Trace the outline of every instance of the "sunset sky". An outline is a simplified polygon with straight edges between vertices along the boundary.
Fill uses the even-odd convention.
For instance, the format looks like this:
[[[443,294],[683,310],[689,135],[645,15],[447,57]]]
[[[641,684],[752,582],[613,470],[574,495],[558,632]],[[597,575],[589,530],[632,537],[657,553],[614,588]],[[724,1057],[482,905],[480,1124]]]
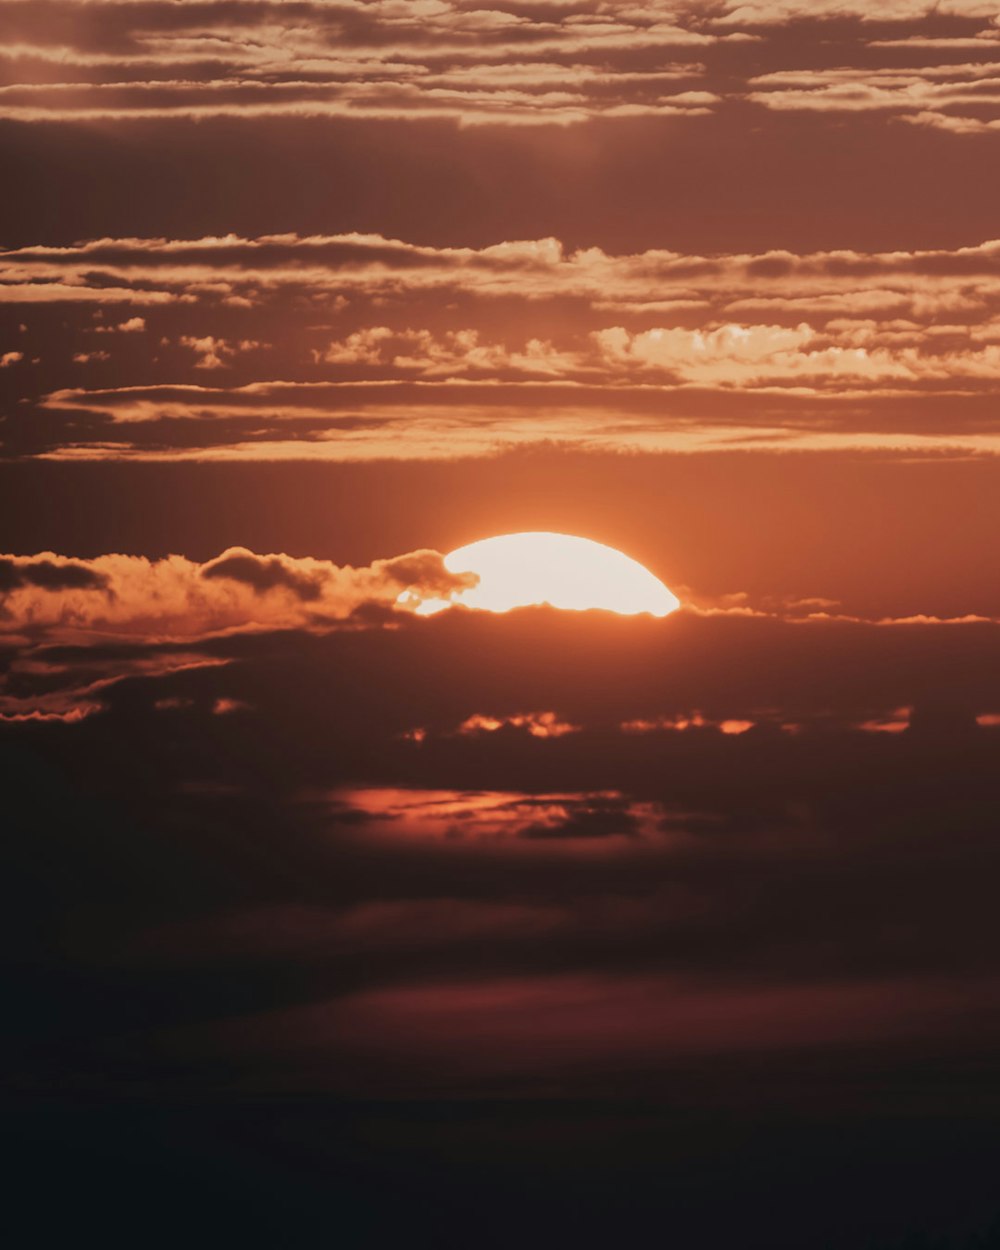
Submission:
[[[689,1250],[889,1250],[1000,1245],[1000,1199],[1000,919],[1000,7],[997,0],[647,0],[0,0],[0,776],[3,782],[9,1105],[37,1245],[64,1244],[55,1186],[82,1222],[132,1245],[175,1244],[208,1195],[212,1244],[479,1247],[661,1244]],[[565,534],[614,548],[643,569],[517,548],[513,610],[498,614],[449,552],[522,531]]]

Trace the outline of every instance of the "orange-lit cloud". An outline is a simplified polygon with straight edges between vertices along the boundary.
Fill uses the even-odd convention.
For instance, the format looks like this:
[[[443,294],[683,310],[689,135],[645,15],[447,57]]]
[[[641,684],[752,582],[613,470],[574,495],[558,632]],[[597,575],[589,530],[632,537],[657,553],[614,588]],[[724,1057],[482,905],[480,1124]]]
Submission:
[[[558,738],[574,732],[579,732],[580,726],[564,721],[553,711],[518,714],[500,717],[478,714],[466,718],[458,727],[456,732],[461,735],[471,736],[494,733],[506,727],[525,730],[530,735],[537,738]]]
[[[903,2],[881,5],[876,13],[857,4],[799,0],[795,3],[633,3],[629,0],[565,0],[539,8],[512,3],[477,10],[461,2],[297,4],[294,19],[274,0],[243,8],[209,2],[195,11],[161,2],[138,6],[89,0],[87,23],[45,20],[51,5],[5,4],[8,27],[0,116],[27,122],[210,118],[451,121],[463,126],[573,126],[599,119],[697,119],[734,100],[783,109],[834,110],[882,109],[916,122],[964,133],[996,125],[982,110],[997,111],[988,91],[968,92],[965,80],[995,76],[996,6],[956,0],[947,6]],[[861,63],[866,69],[814,70],[804,43],[839,43],[839,66]],[[885,68],[867,68],[886,46],[908,50],[916,62],[903,70],[889,57]],[[952,45],[981,53],[969,74],[947,64]],[[761,57],[782,69],[754,75]],[[937,49],[942,66],[928,66],[919,60]],[[941,19],[947,15],[958,25],[941,34]],[[805,36],[785,38],[788,27],[807,30]]]
[[[0,557],[0,633],[62,642],[118,638],[140,638],[164,642],[203,637],[227,631],[323,627],[368,606],[396,607],[401,591],[437,596],[468,586],[474,578],[448,573],[438,552],[420,551],[375,563],[365,568],[339,567],[328,561],[279,555],[260,556],[241,548],[234,548],[203,564],[176,555],[158,561],[135,556],[109,555],[82,562],[47,553],[33,557]]]
[[[331,795],[334,812],[355,814],[363,819],[367,837],[452,841],[465,839],[514,849],[539,844],[584,843],[614,851],[621,841],[642,835],[659,837],[664,814],[661,804],[635,801],[617,791],[535,794],[500,791],[477,792],[419,791],[355,788]]]
[[[1,430],[7,456],[44,455],[67,459],[411,459],[491,454],[501,447],[565,441],[612,449],[691,451],[740,445],[758,450],[876,448],[909,454],[922,450],[998,451],[992,414],[1000,381],[1000,245],[899,252],[742,253],[711,256],[656,250],[616,256],[594,247],[568,251],[555,238],[464,248],[416,246],[372,234],[307,237],[97,240],[71,247],[19,248],[0,254],[0,302],[28,290],[38,304],[74,292],[79,347],[59,360],[43,347],[44,374],[11,357],[25,402],[13,406]],[[144,305],[143,316],[107,315],[100,305],[115,290]]]
[[[118,5],[93,2],[89,30],[51,29],[24,5],[12,5],[12,32],[6,49],[7,83],[0,91],[0,115],[26,121],[152,117],[283,117],[452,119],[466,125],[573,124],[592,117],[667,116],[704,112],[716,99],[703,85],[704,67],[695,59],[702,49],[739,37],[727,31],[712,32],[682,7],[578,3],[557,5],[535,12],[515,4],[479,11],[449,0],[432,3],[299,4],[294,22],[279,3],[261,3],[246,11],[209,3],[194,16],[159,3],[142,12]]]
[[[639,719],[622,722],[621,731],[626,734],[643,734],[667,731],[682,731],[707,728],[715,729],[726,735],[739,735],[748,731],[754,727],[755,720],[729,718],[718,721],[714,721],[704,716],[698,711],[688,715],[664,716],[651,719]]]
[[[275,290],[316,291],[328,297],[379,298],[387,309],[401,296],[438,292],[523,300],[571,298],[598,310],[650,311],[710,308],[716,315],[750,306],[748,301],[785,300],[798,312],[805,308],[843,318],[849,305],[865,297],[868,309],[895,316],[936,314],[950,309],[982,313],[997,297],[1000,274],[1000,241],[958,248],[868,253],[847,249],[801,254],[780,250],[707,256],[655,249],[632,255],[613,255],[596,246],[569,251],[555,238],[500,242],[479,248],[422,246],[373,234],[351,233],[327,236],[272,235],[251,239],[234,236],[183,240],[105,237],[69,247],[35,246],[0,251],[0,294],[9,300],[32,290],[34,299],[54,298],[135,299],[203,298],[211,303],[241,290],[262,299]],[[389,336],[375,327],[374,342]]]

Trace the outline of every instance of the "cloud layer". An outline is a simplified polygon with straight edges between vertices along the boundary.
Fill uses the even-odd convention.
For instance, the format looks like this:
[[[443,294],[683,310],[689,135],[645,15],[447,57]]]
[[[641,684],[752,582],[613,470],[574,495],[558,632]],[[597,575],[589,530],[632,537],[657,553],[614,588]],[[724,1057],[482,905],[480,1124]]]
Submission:
[[[2,5],[10,34],[3,58],[6,82],[0,89],[0,116],[29,122],[281,117],[292,118],[450,120],[465,125],[572,125],[595,119],[647,118],[684,120],[745,102],[752,108],[845,113],[867,110],[961,134],[990,132],[998,125],[996,6],[975,3],[882,5],[876,15],[858,5],[826,3],[769,4],[631,3],[627,0],[579,0],[539,5],[505,3],[486,9],[465,0],[380,0],[376,3],[214,4],[120,4],[96,0],[82,7],[67,0]],[[828,65],[816,65],[816,43]]]
[[[66,458],[417,458],[479,455],[517,444],[571,440],[598,447],[688,451],[722,446],[997,450],[992,415],[1000,373],[1000,245],[994,242],[951,250],[690,255],[661,249],[616,256],[594,247],[570,252],[553,238],[473,249],[418,246],[370,234],[315,237],[97,240],[73,246],[11,249],[0,255],[0,290],[11,344],[4,376],[12,401],[0,430],[7,456],[42,455]],[[75,351],[63,346],[70,323]],[[23,323],[26,298],[35,320]]]
[[[100,711],[4,722],[6,792],[33,794],[7,854],[22,883],[39,861],[63,866],[17,902],[41,910],[46,924],[26,937],[37,978],[62,977],[60,1045],[18,1058],[20,1078],[80,1080],[73,1039],[88,1029],[87,1059],[107,1092],[152,1062],[173,1090],[223,1065],[227,1088],[321,1090],[351,1097],[513,1095],[673,1092],[689,1060],[722,1071],[755,1055],[787,1100],[789,1065],[815,1058],[824,1075],[805,1086],[828,1100],[859,1065],[921,1063],[926,1049],[961,1066],[990,1053],[996,1038],[994,871],[1000,656],[996,623],[875,623],[689,613],[658,621],[533,611],[401,619],[399,628],[295,629],[160,644],[155,637],[24,647],[7,680],[50,699],[71,671],[117,673],[92,695]],[[309,565],[232,553],[205,565],[207,586],[229,580],[268,596],[310,600]],[[71,986],[92,990],[95,978],[108,977],[100,1011],[74,1021]],[[144,984],[141,1028],[129,1016],[130,989]],[[187,987],[183,1017],[175,1009],[177,984]],[[50,941],[67,924],[66,954]]]

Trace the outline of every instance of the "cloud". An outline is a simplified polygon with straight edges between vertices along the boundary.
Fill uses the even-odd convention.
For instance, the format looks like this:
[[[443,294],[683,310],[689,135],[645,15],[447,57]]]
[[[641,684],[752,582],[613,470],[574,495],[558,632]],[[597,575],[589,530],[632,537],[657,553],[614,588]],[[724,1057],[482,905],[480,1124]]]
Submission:
[[[1000,277],[1000,244],[995,240],[961,248],[867,253],[846,249],[800,254],[782,250],[702,256],[657,249],[616,257],[595,246],[568,252],[557,238],[506,241],[478,248],[421,246],[375,234],[348,233],[328,236],[270,235],[251,239],[234,236],[193,240],[100,238],[70,247],[34,246],[0,251],[0,280],[17,292],[36,287],[36,298],[45,298],[47,283],[78,298],[126,297],[129,284],[136,299],[172,300],[187,297],[218,301],[237,291],[255,292],[258,299],[280,289],[381,299],[385,308],[401,295],[457,294],[526,300],[567,298],[584,301],[598,309],[620,308],[635,311],[668,303],[681,309],[709,302],[717,311],[754,296],[778,295],[789,299],[828,298],[873,289],[900,302],[951,294],[957,284],[971,295],[994,296]],[[389,337],[391,326],[368,326],[332,350],[363,361]],[[421,333],[403,325],[395,334]]]
[[[685,124],[745,101],[768,108],[848,112],[874,108],[958,134],[992,126],[980,113],[985,97],[955,116],[953,106],[966,106],[961,65],[950,73],[950,53],[971,46],[983,55],[971,72],[988,82],[996,67],[987,59],[996,47],[995,5],[968,0],[932,6],[912,0],[880,5],[877,14],[852,0],[820,0],[639,4],[626,0],[567,0],[535,7],[505,2],[500,8],[473,10],[459,0],[419,3],[324,4],[301,0],[292,19],[286,6],[270,0],[246,6],[206,3],[196,11],[158,1],[142,6],[89,0],[87,24],[67,21],[59,5],[8,5],[9,38],[2,56],[8,70],[0,94],[0,116],[28,123],[155,120],[171,124],[203,119],[451,122],[461,127],[574,126],[640,118]],[[828,74],[834,78],[816,86],[772,90],[780,75]],[[838,50],[834,70],[816,69],[807,49],[818,43]],[[912,69],[900,66],[882,50],[891,48],[917,58]],[[937,51],[942,64],[927,66],[919,59]],[[779,67],[761,76],[760,63]]]
[[[792,982],[777,986],[736,980],[701,983],[657,973],[608,974],[576,970],[440,980],[366,988],[353,994],[187,1030],[171,1039],[176,1054],[225,1054],[283,1070],[300,1065],[305,1054],[325,1054],[325,1088],[357,1094],[359,1088],[399,1096],[432,1089],[438,1096],[497,1088],[525,1095],[549,1092],[555,1080],[560,1090],[621,1089],[621,1073],[630,1073],[626,1088],[650,1088],[651,1074],[671,1069],[687,1056],[719,1068],[731,1056],[783,1056],[821,1053],[827,1060],[853,1047],[897,1051],[916,1038],[930,1036],[938,1046],[953,1045],[958,1020],[971,1027],[976,999],[995,1010],[995,996],[984,981],[962,983],[943,977],[872,978],[867,981]]]
[[[656,328],[631,335],[623,326],[593,332],[596,345],[607,364],[673,373],[679,380],[710,385],[770,385],[787,380],[814,380],[819,386],[850,379],[854,381],[915,380],[921,367],[942,377],[950,376],[945,362],[922,362],[918,354],[860,347],[827,346],[812,327],[804,323],[797,326],[726,324],[706,331]]]
[[[907,0],[881,6],[877,17],[854,2],[816,0],[640,5],[612,0],[571,0],[538,8],[517,4],[475,11],[455,0],[423,4],[297,4],[295,21],[273,0],[234,10],[231,5],[205,4],[195,14],[163,4],[119,5],[92,0],[85,28],[66,20],[58,5],[8,4],[10,36],[3,56],[9,71],[0,93],[0,116],[30,122],[81,120],[263,118],[450,121],[462,126],[580,125],[592,120],[697,118],[746,95],[770,108],[856,109],[859,96],[834,89],[817,98],[776,101],[740,81],[739,50],[760,44],[792,74],[805,74],[803,47],[782,36],[788,24],[813,26],[825,43],[833,21],[846,58],[868,65],[870,48],[892,44],[929,50],[949,39],[989,51],[996,6],[972,1],[929,7]],[[917,73],[889,106],[911,116],[949,119]],[[945,15],[964,25],[940,36]]]
[[[778,25],[794,20],[821,19],[856,19],[877,24],[921,21],[932,13],[970,19],[982,18],[992,20],[996,15],[996,6],[989,0],[948,0],[930,5],[924,0],[885,0],[876,11],[857,0],[731,0],[725,6],[725,12],[714,19],[720,24]]]
[[[531,841],[618,838],[638,835],[643,829],[643,816],[648,813],[636,811],[629,799],[619,794],[602,794],[598,795],[583,795],[564,800],[556,810],[544,813],[546,818],[533,821],[520,830],[518,836]]]
[[[707,718],[698,710],[687,714],[624,721],[620,728],[624,734],[645,734],[667,732],[682,732],[692,729],[713,729],[727,735],[736,735],[744,733],[755,727],[756,722],[752,720],[731,718],[717,721]],[[779,727],[785,730],[789,727],[783,724]]]
[[[258,341],[244,340],[238,343],[232,343],[211,335],[201,337],[185,335],[179,341],[181,345],[191,349],[197,357],[195,368],[202,369],[217,369],[226,367],[229,361],[240,352],[252,351],[263,346]]]
[[[916,125],[926,125],[958,134],[986,133],[1000,125],[1000,62],[876,69],[847,67],[770,73],[751,80],[748,99],[771,110],[840,113],[884,112]]]
[[[689,56],[731,38],[729,32],[710,33],[682,7],[576,3],[533,11],[522,6],[472,11],[462,3],[335,5],[299,3],[292,23],[284,6],[271,2],[242,8],[208,3],[195,15],[159,2],[142,8],[91,2],[87,27],[57,22],[53,27],[16,5],[5,59],[11,68],[0,92],[0,115],[24,121],[225,117],[284,117],[448,119],[463,125],[568,125],[594,117],[669,116],[706,112],[716,97],[702,87],[703,66]]]
[[[318,627],[344,620],[362,608],[376,605],[393,608],[404,590],[419,597],[445,594],[469,585],[471,574],[451,575],[437,552],[423,551],[375,563],[365,568],[340,567],[328,561],[279,555],[259,556],[242,548],[233,548],[203,565],[176,555],[160,560],[111,554],[85,561],[71,560],[47,553],[33,558],[0,557],[0,633],[73,641],[100,638],[140,638],[163,641],[200,638],[226,631]]]
[[[253,710],[251,705],[241,700],[224,697],[219,697],[214,702],[212,706],[212,714],[218,716],[224,716]]]
[[[506,728],[523,731],[537,738],[556,738],[580,731],[580,726],[571,724],[563,720],[554,712],[518,713],[501,717],[487,716],[476,714],[466,718],[458,727],[456,731],[459,735],[473,736],[493,733]],[[422,731],[426,737],[426,729]]]
[[[470,580],[447,572],[438,553],[424,550],[355,569],[312,558],[257,554],[237,547],[203,564],[176,556],[157,561],[115,554],[82,561],[46,554],[30,559],[6,557],[0,565],[0,639],[6,676],[0,688],[0,712],[17,716],[114,706],[120,682],[130,682],[131,700],[149,682],[151,705],[176,696],[179,706],[249,705],[266,719],[270,696],[260,689],[224,684],[234,662],[255,645],[280,653],[332,635],[354,650],[351,699],[344,690],[325,734],[332,742],[367,720],[392,753],[418,750],[429,776],[442,758],[538,745],[551,753],[550,767],[582,743],[629,743],[638,756],[698,738],[730,743],[817,732],[923,732],[926,687],[947,674],[968,729],[996,708],[1000,690],[990,678],[996,622],[985,618],[870,620],[742,596],[736,608],[685,609],[666,622],[592,614],[569,634],[564,613],[526,609],[503,618],[461,609],[427,620],[411,611],[424,599],[445,599]],[[575,677],[579,645],[597,674],[583,690]],[[390,671],[391,702],[385,705],[370,694]],[[318,673],[341,653],[333,648],[312,659]],[[313,681],[312,676],[289,683],[301,702]],[[845,685],[840,668],[849,655],[853,682]],[[328,721],[331,711],[310,712],[315,724]],[[980,674],[974,692],[962,673]],[[180,688],[168,688],[177,673],[185,676]],[[933,657],[934,679],[922,675]],[[490,654],[488,669],[475,659]]]
[[[318,599],[322,592],[322,579],[316,573],[304,574],[296,570],[296,563],[286,557],[277,556],[266,558],[257,557],[248,552],[226,554],[202,567],[201,576],[207,579],[222,578],[231,580],[250,586],[260,594],[279,587],[289,590],[296,598],[306,601]]]
[[[408,459],[492,455],[501,447],[572,440],[607,449],[693,451],[740,445],[758,450],[876,448],[907,454],[935,449],[981,454],[998,450],[992,412],[1000,379],[1000,244],[892,252],[778,250],[710,256],[657,249],[617,256],[594,247],[571,251],[552,238],[458,248],[419,246],[372,234],[182,240],[106,238],[68,247],[25,247],[0,253],[0,290],[74,290],[79,305],[67,313],[80,337],[102,329],[82,300],[128,289],[154,310],[112,324],[148,323],[149,334],[123,333],[116,339],[117,387],[86,387],[57,352],[41,397],[33,374],[9,377],[16,397],[0,428],[7,458],[41,455],[67,459]]]
[[[507,791],[477,791],[469,793],[451,791],[355,788],[337,792],[331,797],[336,819],[345,819],[374,838],[396,841],[408,839],[455,841],[462,840],[496,845],[516,854],[518,840],[530,842],[610,839],[656,834],[667,813],[661,804],[641,802],[615,791],[568,793],[522,793]]]
[[[129,334],[143,332],[146,328],[146,322],[144,318],[139,316],[134,316],[116,324],[107,325],[99,324],[93,327],[93,333],[102,333]]]
[[[0,557],[0,650],[9,649],[0,686],[0,715],[8,722],[56,720],[69,724],[104,710],[109,693],[119,682],[132,679],[160,680],[168,675],[224,665],[230,660],[204,644],[223,636],[289,630],[322,632],[354,618],[375,629],[408,614],[406,603],[445,596],[470,584],[471,575],[450,575],[437,552],[420,551],[360,568],[340,567],[327,561],[278,555],[260,556],[237,547],[202,565],[175,555],[159,561],[114,554],[80,562],[49,554],[28,558]],[[214,696],[211,702],[216,715],[246,710],[250,701],[228,693]],[[58,660],[53,648],[63,648]]]
[[[929,1053],[961,1072],[994,1049],[997,1017],[995,915],[999,627],[992,622],[891,624],[683,612],[658,622],[547,611],[382,618],[397,628],[283,629],[161,642],[152,599],[144,635],[4,640],[4,699],[0,769],[9,806],[20,813],[7,852],[19,961],[32,957],[32,992],[60,984],[57,1053],[52,1018],[26,1012],[24,1071],[38,1084],[57,1066],[68,1088],[125,1087],[137,1065],[154,1064],[171,1091],[225,1067],[227,1088],[407,1094],[592,1094],[595,1088],[647,1096],[686,1086],[685,1057],[713,1081],[748,1064],[788,1098],[790,1064],[809,1069],[808,1087],[835,1098],[833,1072],[881,1080],[905,1059],[919,1075]],[[260,556],[266,587],[193,572],[193,588],[307,609],[280,575],[318,571],[293,557]],[[526,707],[545,708],[578,731],[545,738],[516,723]],[[51,944],[72,901],[71,950]],[[894,733],[871,730],[906,706],[908,724]],[[507,726],[470,734],[454,730],[475,717]],[[405,582],[425,558],[411,555],[391,573]],[[663,730],[626,734],[621,722],[640,719]],[[428,726],[421,743],[400,736],[413,723]],[[142,1030],[128,1029],[141,987]],[[87,1065],[71,1058],[85,1034]]]
[[[93,567],[90,563],[46,556],[23,558],[0,556],[0,594],[7,596],[16,591],[31,588],[48,592],[71,591],[86,591],[111,592],[111,584],[107,574]]]
[[[472,328],[448,331],[438,338],[432,331],[407,329],[397,332],[383,325],[356,330],[342,342],[334,342],[324,351],[313,352],[316,363],[339,365],[387,365],[397,370],[427,378],[509,374],[559,378],[574,375],[587,368],[587,363],[579,353],[558,351],[551,342],[531,338],[521,349],[482,341],[479,331]]]

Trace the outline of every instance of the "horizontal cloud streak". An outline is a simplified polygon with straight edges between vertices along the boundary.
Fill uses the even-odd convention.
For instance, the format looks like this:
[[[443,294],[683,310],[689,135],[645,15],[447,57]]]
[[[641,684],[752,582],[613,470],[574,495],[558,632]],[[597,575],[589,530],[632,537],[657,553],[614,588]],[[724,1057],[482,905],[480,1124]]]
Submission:
[[[537,7],[505,2],[485,10],[459,0],[384,2],[215,4],[23,2],[2,5],[9,32],[0,97],[0,116],[25,122],[219,118],[286,118],[450,120],[464,126],[574,125],[598,119],[697,117],[746,100],[769,109],[848,112],[877,107],[910,121],[964,134],[995,126],[997,100],[965,90],[967,80],[995,81],[998,46],[995,5],[956,1],[947,6],[905,2],[880,6],[877,14],[857,4],[807,0],[790,3],[682,3],[672,0],[638,6],[628,0],[566,0]],[[816,42],[836,48],[832,80],[809,81]],[[969,72],[949,67],[948,52],[972,46],[982,55]],[[901,70],[895,63],[899,51],[908,50],[911,64]],[[942,64],[925,64],[936,49]],[[887,68],[866,68],[881,56]]]
[[[622,256],[591,247],[570,251],[552,237],[482,247],[433,247],[354,233],[325,236],[210,237],[192,240],[105,238],[66,247],[34,246],[0,252],[0,304],[31,294],[39,329],[21,325],[5,373],[15,398],[0,426],[5,455],[92,459],[328,459],[427,458],[490,454],[503,446],[578,439],[597,447],[690,451],[719,446],[997,451],[993,410],[1000,381],[1000,245],[872,253],[850,250],[700,255],[657,249]],[[67,353],[47,319],[56,312],[74,325],[74,350]]]

